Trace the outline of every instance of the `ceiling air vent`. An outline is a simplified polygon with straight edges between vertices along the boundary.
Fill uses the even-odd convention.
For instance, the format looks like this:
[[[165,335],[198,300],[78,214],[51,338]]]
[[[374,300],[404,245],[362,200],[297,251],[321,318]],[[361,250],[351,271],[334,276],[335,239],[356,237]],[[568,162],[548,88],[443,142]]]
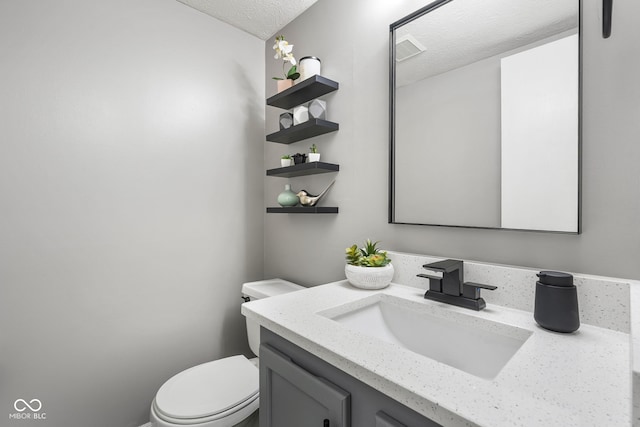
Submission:
[[[396,41],[396,61],[400,62],[419,54],[426,50],[425,47],[412,36],[408,34],[403,36]]]

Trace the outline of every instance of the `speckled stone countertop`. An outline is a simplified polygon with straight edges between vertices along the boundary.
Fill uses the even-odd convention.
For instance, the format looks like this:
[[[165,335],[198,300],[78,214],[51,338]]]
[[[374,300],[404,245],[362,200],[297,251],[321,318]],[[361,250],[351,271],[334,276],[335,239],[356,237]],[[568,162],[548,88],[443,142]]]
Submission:
[[[424,299],[420,289],[394,284],[380,291],[367,291],[354,288],[345,280],[296,292],[243,304],[242,313],[270,330],[445,427],[454,426],[506,427],[527,426],[551,427],[630,426],[632,417],[630,334],[584,324],[574,334],[560,334],[547,331],[537,326],[530,312],[489,304],[485,310],[476,312]],[[353,304],[378,293],[389,295],[413,308],[433,309],[435,304],[439,310],[451,310],[453,319],[461,314],[529,330],[531,335],[519,350],[493,380],[483,379],[420,355],[404,348],[352,330],[326,317],[326,313],[346,304]]]

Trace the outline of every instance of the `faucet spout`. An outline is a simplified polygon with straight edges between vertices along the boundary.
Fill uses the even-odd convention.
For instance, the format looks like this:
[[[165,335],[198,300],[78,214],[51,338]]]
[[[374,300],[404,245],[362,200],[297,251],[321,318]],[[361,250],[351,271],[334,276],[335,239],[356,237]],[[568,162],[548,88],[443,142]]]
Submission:
[[[441,285],[439,291],[447,295],[458,296],[463,295],[463,285],[464,281],[463,272],[463,261],[451,259],[445,260],[423,265],[423,268],[432,271],[442,273]],[[430,279],[430,284],[433,279]]]

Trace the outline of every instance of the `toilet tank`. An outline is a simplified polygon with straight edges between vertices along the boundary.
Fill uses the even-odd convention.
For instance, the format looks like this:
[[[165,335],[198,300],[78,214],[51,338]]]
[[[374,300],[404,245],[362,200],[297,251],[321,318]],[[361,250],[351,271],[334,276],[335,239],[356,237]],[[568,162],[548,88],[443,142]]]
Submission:
[[[282,279],[277,278],[267,280],[244,283],[242,287],[242,294],[246,302],[251,301],[305,289],[304,287]],[[246,319],[247,333],[249,345],[254,354],[258,355],[260,339],[259,325],[251,319]]]

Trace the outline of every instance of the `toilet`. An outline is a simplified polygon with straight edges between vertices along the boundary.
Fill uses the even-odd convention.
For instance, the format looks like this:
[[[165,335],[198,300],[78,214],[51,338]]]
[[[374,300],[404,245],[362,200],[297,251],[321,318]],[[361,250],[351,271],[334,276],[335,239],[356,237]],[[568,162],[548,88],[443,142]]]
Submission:
[[[175,427],[179,426],[200,427],[258,427],[259,387],[259,373],[257,365],[257,358],[249,359],[242,355],[237,355],[201,364],[178,373],[163,384],[157,393],[150,409],[150,422],[153,427]],[[247,301],[269,297],[300,290],[306,288],[281,279],[271,279],[262,281],[245,283],[242,287],[243,300]],[[259,347],[259,325],[252,320],[246,319],[247,332],[249,345],[253,353],[257,355]]]

